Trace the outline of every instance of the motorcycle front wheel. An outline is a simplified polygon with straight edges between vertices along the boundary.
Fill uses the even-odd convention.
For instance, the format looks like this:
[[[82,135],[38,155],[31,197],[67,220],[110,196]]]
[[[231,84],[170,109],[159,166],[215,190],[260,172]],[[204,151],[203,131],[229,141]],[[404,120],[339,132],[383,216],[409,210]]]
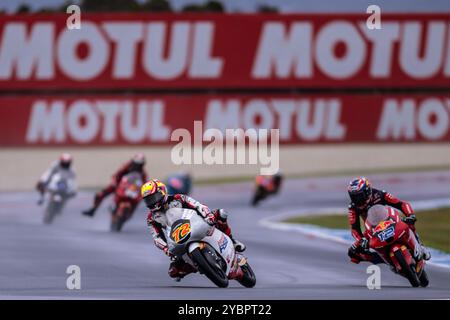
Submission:
[[[402,274],[407,278],[410,283],[412,287],[418,287],[420,286],[420,282],[418,278],[417,274],[415,270],[415,266],[413,265],[408,265],[401,251],[399,250],[394,254],[402,269]]]
[[[192,260],[199,270],[201,274],[202,273],[217,286],[221,288],[225,288],[228,286],[229,282],[228,278],[224,271],[223,271],[219,261],[220,258],[210,249],[206,247],[203,251],[197,248],[191,253],[191,258]]]
[[[122,205],[113,213],[112,218],[110,230],[113,232],[120,232],[124,224],[125,223],[130,212],[130,208],[128,206]]]
[[[428,276],[425,270],[422,270],[422,271],[419,278],[421,288],[422,287],[427,287],[429,285],[429,281]]]
[[[60,201],[55,201],[52,199],[50,199],[47,207],[44,214],[43,222],[46,224],[51,224],[56,214],[60,209],[61,203]]]

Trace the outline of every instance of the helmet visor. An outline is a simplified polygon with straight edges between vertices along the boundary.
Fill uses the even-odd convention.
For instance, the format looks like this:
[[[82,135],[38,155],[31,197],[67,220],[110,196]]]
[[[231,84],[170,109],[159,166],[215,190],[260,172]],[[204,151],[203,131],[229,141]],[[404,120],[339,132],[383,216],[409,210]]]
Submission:
[[[353,203],[357,206],[361,206],[366,204],[369,198],[369,196],[364,192],[360,192],[358,193],[354,193],[350,194],[350,197]]]
[[[160,205],[160,204],[164,197],[160,192],[158,192],[144,198],[145,203],[148,208],[152,209]]]

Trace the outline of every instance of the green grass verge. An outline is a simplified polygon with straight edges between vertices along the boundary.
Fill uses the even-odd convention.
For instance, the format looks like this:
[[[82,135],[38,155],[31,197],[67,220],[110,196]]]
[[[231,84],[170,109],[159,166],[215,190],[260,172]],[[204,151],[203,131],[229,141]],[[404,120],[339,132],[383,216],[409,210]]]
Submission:
[[[443,208],[441,209],[429,210],[418,212],[417,215],[418,220],[416,224],[417,229],[420,236],[425,245],[431,247],[450,253],[450,208]],[[285,222],[294,223],[299,223],[316,225],[329,228],[338,229],[345,229],[349,228],[347,217],[346,215],[325,215],[321,216],[317,216],[295,217],[285,220]]]
[[[425,172],[429,171],[450,170],[450,166],[446,165],[440,166],[427,166],[405,167],[397,167],[377,169],[365,169],[351,170],[329,171],[314,172],[291,174],[287,174],[285,178],[292,179],[324,177],[338,177],[356,175],[354,176],[363,175],[391,173]],[[193,184],[198,185],[221,184],[232,183],[254,181],[255,176],[245,175],[247,176],[231,176],[225,177],[203,178],[195,179]]]

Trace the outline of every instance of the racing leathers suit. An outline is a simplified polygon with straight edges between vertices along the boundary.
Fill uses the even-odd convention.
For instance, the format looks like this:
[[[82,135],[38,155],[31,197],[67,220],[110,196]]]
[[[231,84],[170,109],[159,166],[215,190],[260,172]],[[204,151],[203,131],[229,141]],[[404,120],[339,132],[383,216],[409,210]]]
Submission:
[[[94,200],[93,207],[83,212],[89,216],[93,216],[96,210],[100,205],[104,198],[111,194],[111,193],[115,192],[118,185],[123,177],[131,172],[135,171],[140,173],[142,181],[147,181],[147,175],[146,170],[142,169],[138,171],[133,169],[133,162],[130,160],[124,164],[116,171],[112,177],[111,183],[107,185],[104,189],[96,193]]]
[[[71,168],[65,168],[61,166],[59,161],[54,161],[50,166],[41,176],[36,186],[36,188],[40,195],[40,199],[37,204],[42,204],[44,195],[46,191],[47,187],[52,180],[52,179],[56,174],[60,174],[66,179],[67,179],[71,187],[70,188],[68,196],[75,196],[77,188],[75,179],[76,177],[75,171]]]
[[[153,237],[155,245],[167,255],[172,258],[168,273],[171,278],[181,278],[190,273],[198,271],[194,267],[187,263],[180,257],[173,257],[169,251],[166,237],[164,232],[168,225],[164,215],[167,210],[171,208],[186,208],[195,210],[199,215],[203,217],[208,224],[213,225],[232,239],[236,246],[237,241],[233,239],[230,228],[227,222],[227,213],[222,209],[211,210],[206,206],[194,199],[186,195],[180,194],[173,195],[169,195],[167,201],[160,210],[149,211],[147,218],[147,225]]]
[[[368,203],[363,207],[358,207],[353,203],[350,204],[348,210],[348,218],[352,235],[355,241],[348,251],[348,254],[352,262],[357,263],[364,261],[368,261],[376,264],[384,262],[377,253],[367,250],[367,240],[364,236],[361,229],[360,216],[365,223],[367,216],[368,210],[373,206],[378,204],[390,206],[402,212],[407,217],[414,217],[414,212],[409,202],[402,201],[384,190],[372,189],[372,196]],[[409,224],[417,239],[420,241],[413,224]]]

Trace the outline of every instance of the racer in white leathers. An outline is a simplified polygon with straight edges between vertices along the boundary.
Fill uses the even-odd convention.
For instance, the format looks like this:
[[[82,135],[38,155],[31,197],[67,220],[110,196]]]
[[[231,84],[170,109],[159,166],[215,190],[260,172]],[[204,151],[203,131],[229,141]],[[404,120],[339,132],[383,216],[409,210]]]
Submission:
[[[58,174],[62,177],[67,180],[69,187],[67,196],[71,197],[75,196],[77,189],[76,180],[76,176],[75,172],[72,168],[72,155],[65,153],[61,155],[59,159],[53,162],[50,166],[42,175],[37,183],[36,188],[40,195],[40,198],[38,202],[39,205],[43,203],[45,193],[51,183],[53,178]]]
[[[225,210],[221,209],[210,210],[209,208],[196,200],[186,195],[181,194],[169,195],[165,184],[156,179],[152,179],[143,185],[141,189],[141,195],[149,211],[147,218],[147,225],[152,234],[155,245],[172,259],[168,272],[170,277],[180,279],[189,274],[198,271],[193,267],[187,263],[180,257],[175,257],[169,252],[164,230],[168,227],[165,215],[166,211],[171,208],[186,208],[194,210],[209,224],[214,226],[232,239],[236,251],[241,252],[245,250],[246,246],[235,238],[233,236],[227,220],[228,215]]]

